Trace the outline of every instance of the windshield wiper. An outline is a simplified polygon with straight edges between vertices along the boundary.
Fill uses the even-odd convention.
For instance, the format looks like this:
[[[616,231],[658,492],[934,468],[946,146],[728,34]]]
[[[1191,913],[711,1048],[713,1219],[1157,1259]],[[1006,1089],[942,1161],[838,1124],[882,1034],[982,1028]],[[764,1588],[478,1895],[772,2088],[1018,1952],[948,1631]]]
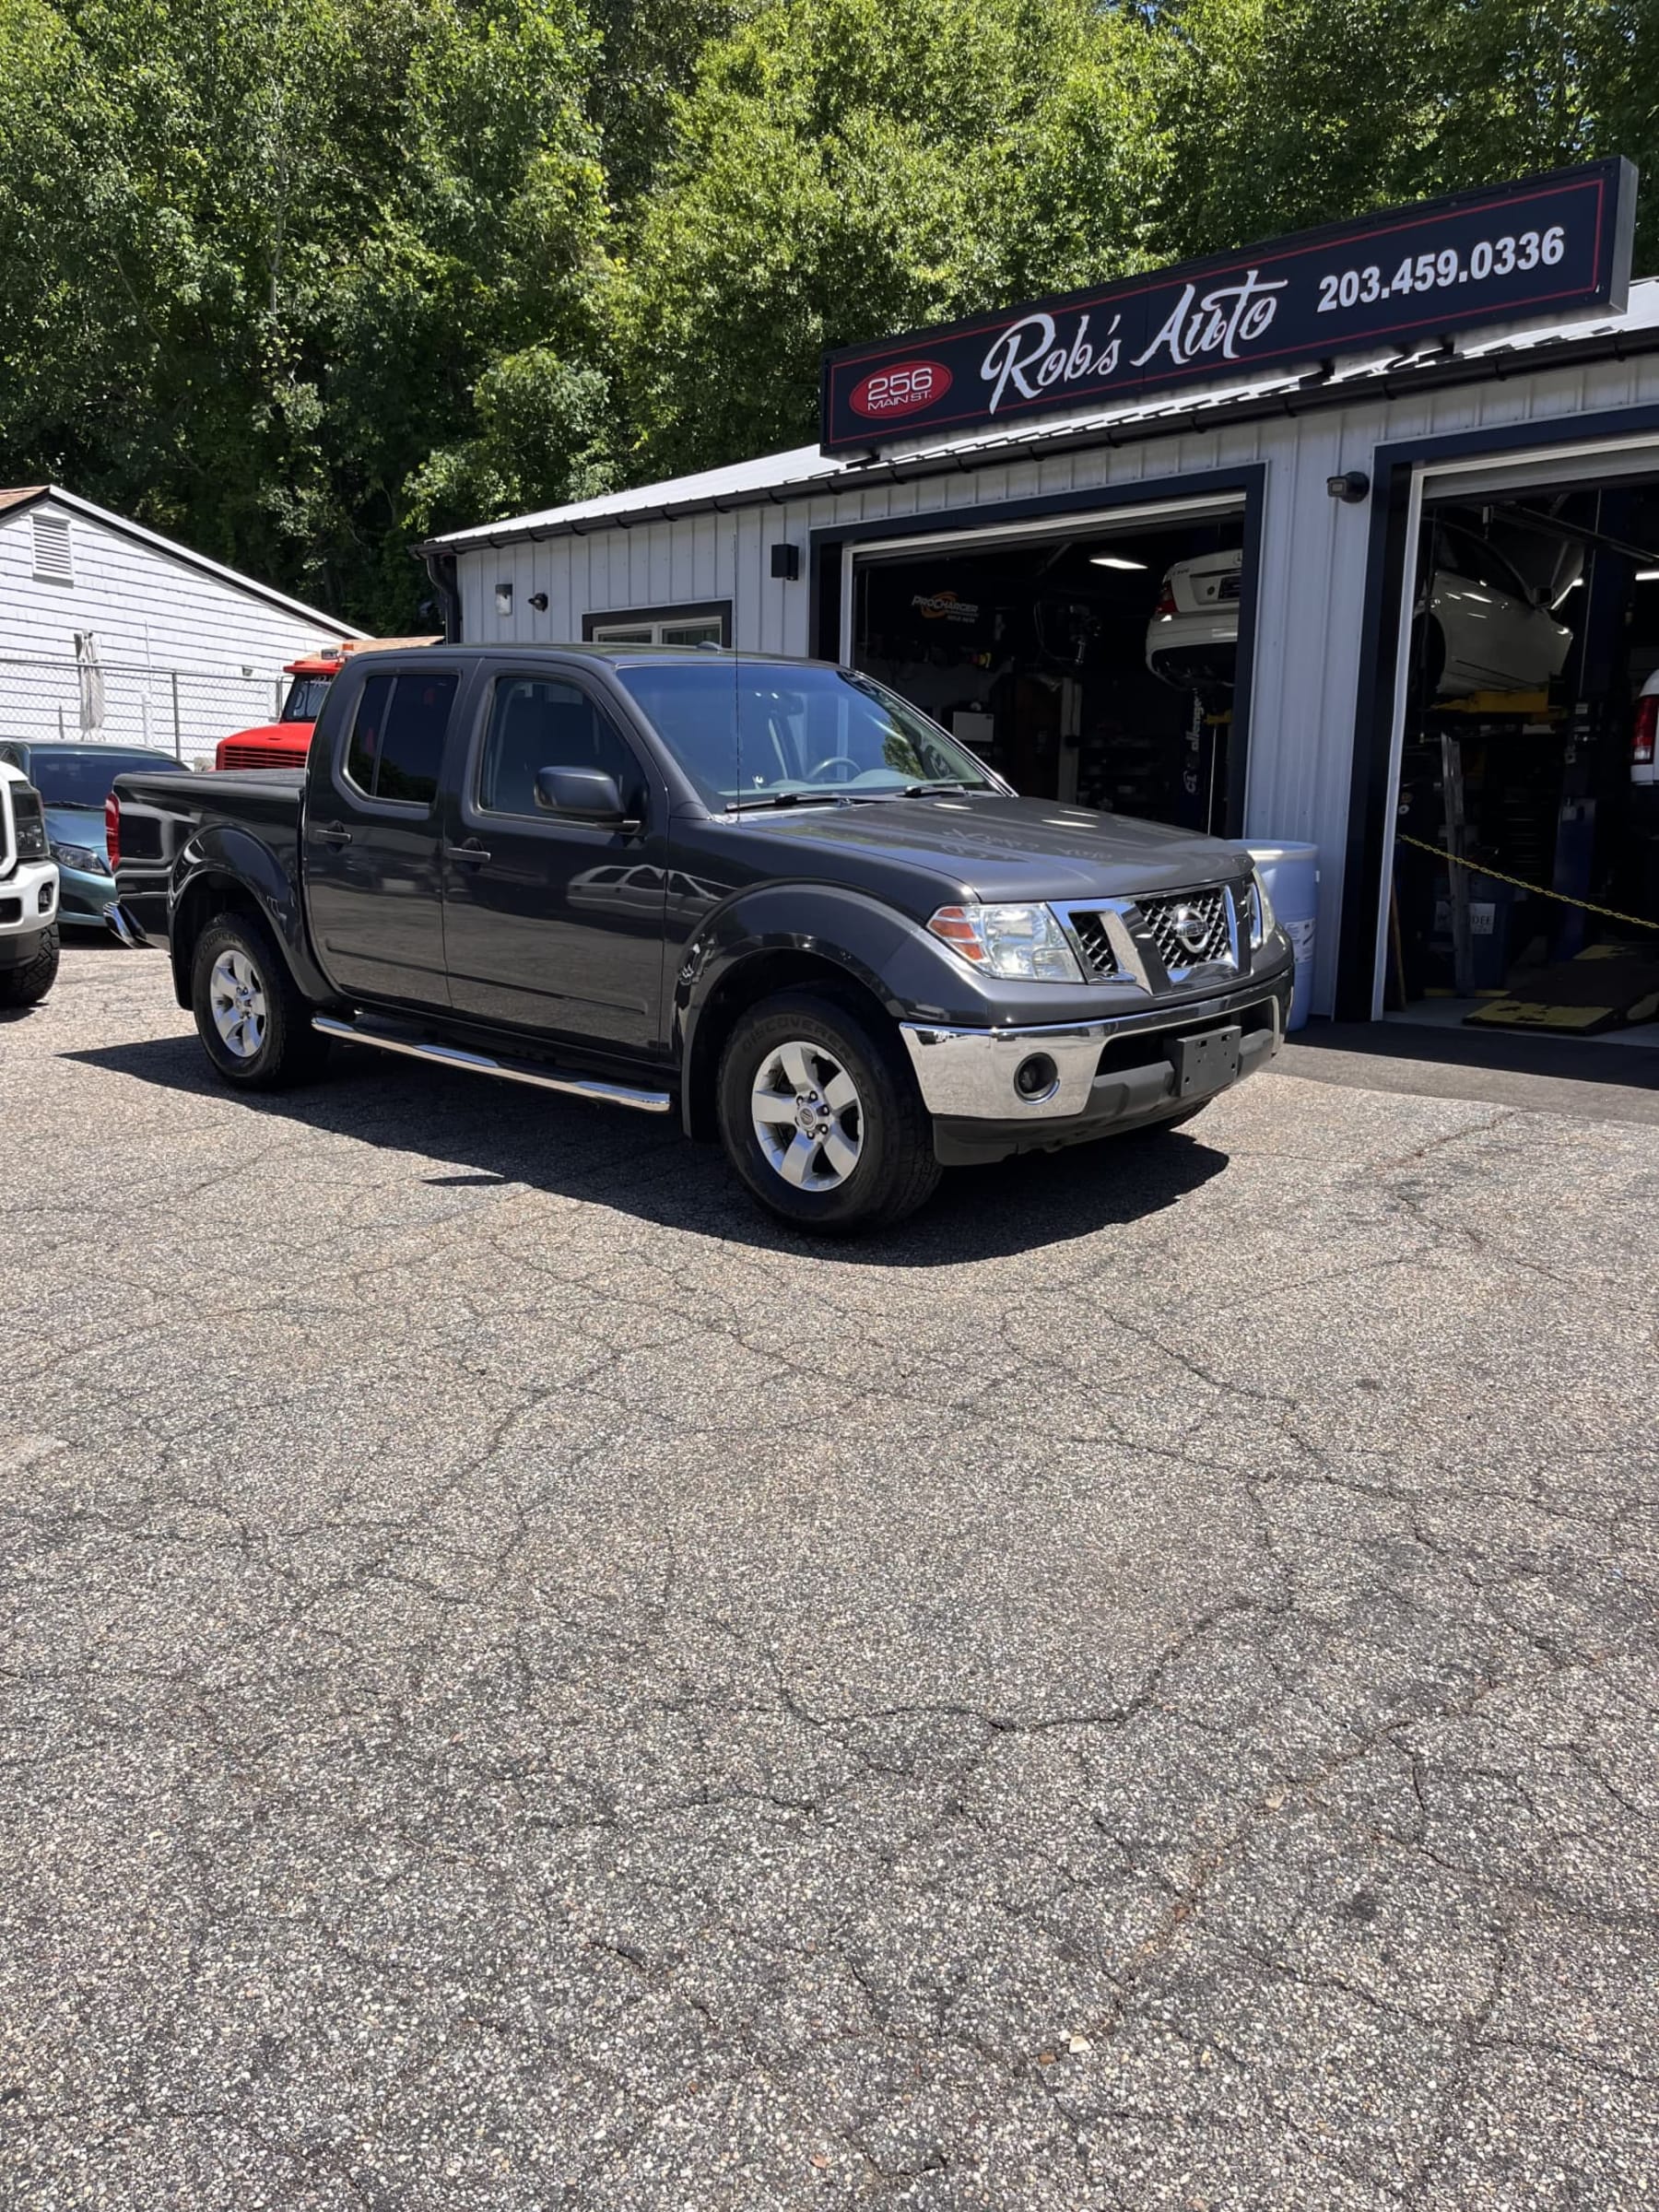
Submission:
[[[724,810],[728,813],[757,809],[790,806],[807,804],[838,805],[842,803],[841,795],[831,792],[806,791],[769,794],[728,801]]]
[[[888,787],[880,790],[853,792],[848,794],[852,803],[865,803],[950,794],[975,794],[988,793],[991,787],[958,782],[939,781]]]

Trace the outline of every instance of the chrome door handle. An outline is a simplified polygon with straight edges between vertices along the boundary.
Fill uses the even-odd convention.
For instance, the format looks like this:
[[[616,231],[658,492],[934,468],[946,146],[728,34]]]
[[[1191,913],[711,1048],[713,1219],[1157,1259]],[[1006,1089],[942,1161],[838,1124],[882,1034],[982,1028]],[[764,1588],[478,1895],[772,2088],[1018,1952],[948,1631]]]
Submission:
[[[491,858],[490,853],[474,841],[459,845],[453,845],[446,842],[442,849],[443,857],[447,860],[477,864],[487,864]]]
[[[352,833],[340,821],[318,826],[317,835],[320,841],[333,845],[343,846],[352,841]]]

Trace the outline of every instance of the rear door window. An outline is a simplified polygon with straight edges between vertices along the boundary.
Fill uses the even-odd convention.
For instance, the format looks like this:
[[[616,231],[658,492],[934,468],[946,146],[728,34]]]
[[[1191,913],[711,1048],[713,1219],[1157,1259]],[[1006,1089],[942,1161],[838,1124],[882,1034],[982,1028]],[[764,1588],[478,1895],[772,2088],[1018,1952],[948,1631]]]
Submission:
[[[459,680],[453,671],[420,670],[371,676],[364,684],[354,717],[346,762],[346,776],[366,797],[429,808],[436,798],[447,727]]]

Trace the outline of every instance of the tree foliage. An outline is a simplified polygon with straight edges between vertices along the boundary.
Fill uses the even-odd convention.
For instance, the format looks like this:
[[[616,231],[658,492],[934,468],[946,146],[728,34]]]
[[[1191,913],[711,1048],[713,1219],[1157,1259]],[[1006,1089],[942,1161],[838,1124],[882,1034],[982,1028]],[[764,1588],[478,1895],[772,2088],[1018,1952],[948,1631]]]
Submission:
[[[675,150],[643,212],[618,309],[624,381],[641,465],[668,469],[809,434],[823,347],[1135,266],[1159,151],[1140,89],[1147,41],[1138,23],[1083,0],[777,0],[704,56],[695,89],[674,108]]]
[[[369,624],[406,627],[424,586],[407,550],[418,534],[812,437],[821,348],[1359,211],[1614,151],[1659,164],[1658,0],[0,0],[0,482],[55,478]],[[1641,216],[1637,266],[1659,266],[1659,188]]]
[[[371,620],[407,619],[414,571],[403,548],[412,528],[473,516],[476,477],[506,500],[535,498],[594,473],[606,429],[602,301],[609,277],[603,166],[583,104],[590,58],[585,22],[560,0],[0,0],[0,428],[10,481],[51,475],[215,554],[290,582]]]

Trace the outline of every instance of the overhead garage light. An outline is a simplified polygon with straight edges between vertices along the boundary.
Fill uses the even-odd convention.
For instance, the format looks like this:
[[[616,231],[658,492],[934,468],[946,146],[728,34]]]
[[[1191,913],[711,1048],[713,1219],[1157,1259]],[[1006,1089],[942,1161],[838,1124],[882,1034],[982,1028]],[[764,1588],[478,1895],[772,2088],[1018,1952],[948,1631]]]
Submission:
[[[1122,571],[1142,571],[1146,569],[1147,563],[1114,554],[1098,554],[1090,557],[1091,564]]]
[[[1640,570],[1636,572],[1636,581],[1644,582],[1659,582],[1659,568]]]

